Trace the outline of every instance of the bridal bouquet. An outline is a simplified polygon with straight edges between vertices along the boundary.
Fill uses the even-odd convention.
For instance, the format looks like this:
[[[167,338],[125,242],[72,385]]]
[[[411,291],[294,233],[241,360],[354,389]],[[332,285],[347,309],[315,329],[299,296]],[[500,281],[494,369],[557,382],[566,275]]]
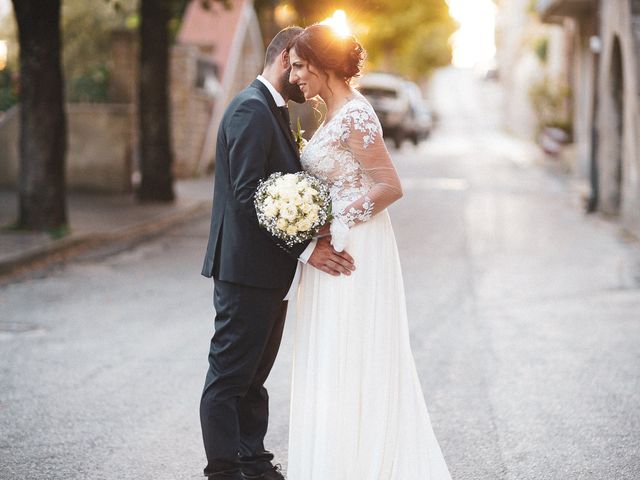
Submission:
[[[265,180],[260,182],[255,195],[254,202],[259,224],[273,235],[282,240],[290,247],[294,245],[311,239],[318,231],[331,218],[331,201],[328,187],[317,178],[305,172],[300,172],[292,174],[283,174],[278,172],[271,175]]]

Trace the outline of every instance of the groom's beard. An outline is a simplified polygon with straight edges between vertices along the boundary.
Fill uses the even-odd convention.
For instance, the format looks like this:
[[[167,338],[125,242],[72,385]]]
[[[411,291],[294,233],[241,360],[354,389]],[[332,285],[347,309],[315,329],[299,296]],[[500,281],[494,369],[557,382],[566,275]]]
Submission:
[[[291,68],[289,68],[283,75],[281,79],[284,91],[289,100],[293,101],[297,103],[302,104],[306,101],[305,97],[303,93],[297,85],[289,82],[289,76]]]

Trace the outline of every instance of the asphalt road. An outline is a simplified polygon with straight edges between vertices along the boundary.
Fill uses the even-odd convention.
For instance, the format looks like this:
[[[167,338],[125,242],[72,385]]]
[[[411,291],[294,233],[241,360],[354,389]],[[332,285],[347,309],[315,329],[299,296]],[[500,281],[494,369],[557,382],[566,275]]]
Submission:
[[[391,210],[403,264],[413,349],[433,423],[454,480],[559,480],[580,479],[635,480],[640,478],[640,245],[622,235],[614,222],[582,214],[573,182],[536,162],[537,151],[504,133],[499,122],[500,96],[495,85],[478,81],[468,74],[447,69],[436,76],[431,94],[442,121],[434,137],[415,148],[409,144],[393,153],[406,194]],[[199,479],[204,460],[199,428],[198,407],[213,316],[211,304],[212,282],[199,276],[209,220],[204,216],[134,248],[103,250],[0,289],[0,479]],[[267,444],[286,465],[287,410],[292,331],[288,329],[270,381],[272,420]]]

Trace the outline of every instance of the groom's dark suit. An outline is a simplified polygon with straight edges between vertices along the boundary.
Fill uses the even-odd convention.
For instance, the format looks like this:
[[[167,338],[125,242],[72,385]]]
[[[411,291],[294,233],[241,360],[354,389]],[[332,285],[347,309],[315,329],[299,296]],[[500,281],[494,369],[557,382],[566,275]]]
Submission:
[[[307,243],[288,248],[259,226],[253,203],[257,182],[275,172],[293,173],[301,170],[297,149],[285,120],[267,87],[260,80],[256,80],[233,99],[223,116],[217,138],[215,183],[210,233],[202,274],[214,278],[215,333],[211,341],[208,372],[200,406],[201,423],[208,464],[204,474],[236,469],[240,459],[245,466],[260,469],[272,459],[272,455],[265,451],[263,443],[268,421],[268,395],[263,385],[272,367],[280,344],[287,304],[283,299],[293,279],[298,256],[305,250]]]

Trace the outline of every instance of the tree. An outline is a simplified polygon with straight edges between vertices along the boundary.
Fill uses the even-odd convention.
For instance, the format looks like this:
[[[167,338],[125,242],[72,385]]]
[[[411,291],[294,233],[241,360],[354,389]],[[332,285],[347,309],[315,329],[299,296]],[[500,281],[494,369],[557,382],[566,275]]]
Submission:
[[[18,35],[20,46],[20,94],[21,98],[19,150],[20,156],[19,213],[18,227],[39,230],[51,230],[65,227],[67,223],[67,213],[65,191],[66,119],[64,107],[64,91],[60,52],[61,45],[60,18],[61,0],[12,0],[18,27]]]
[[[137,193],[139,199],[143,201],[170,201],[174,200],[172,167],[173,159],[170,137],[170,115],[168,90],[169,84],[169,47],[172,39],[171,28],[173,19],[180,18],[188,2],[184,0],[140,0],[140,73],[139,96],[139,127],[141,183]],[[218,2],[228,7],[228,0],[198,0],[205,6]]]
[[[139,109],[140,157],[141,182],[137,194],[141,201],[170,201],[174,200],[172,167],[173,156],[170,138],[169,98],[168,94],[169,78],[169,21],[171,17],[171,5],[169,0],[140,0],[140,64]]]

